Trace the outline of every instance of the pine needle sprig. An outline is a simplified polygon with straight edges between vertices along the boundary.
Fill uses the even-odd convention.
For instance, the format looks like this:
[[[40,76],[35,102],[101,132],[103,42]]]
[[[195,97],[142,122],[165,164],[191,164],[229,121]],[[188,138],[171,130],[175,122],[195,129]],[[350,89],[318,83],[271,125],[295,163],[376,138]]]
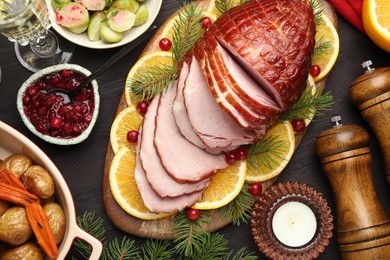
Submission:
[[[224,257],[223,260],[253,260],[257,259],[257,256],[252,255],[255,253],[251,252],[248,252],[247,248],[244,247],[244,248],[239,249],[233,256],[233,251],[230,251],[229,254]]]
[[[264,137],[256,143],[247,146],[248,151],[248,155],[247,160],[249,164],[248,167],[252,167],[257,170],[258,165],[264,165],[266,168],[271,169],[279,164],[273,159],[276,158],[284,160],[283,155],[287,148],[283,141],[284,140],[276,140],[280,137],[279,136]]]
[[[313,10],[314,17],[315,21],[315,25],[317,26],[321,24],[322,22],[322,9],[321,2],[318,0],[310,0],[310,4]]]
[[[189,4],[184,4],[182,11],[178,13],[178,19],[174,21],[173,28],[173,42],[172,47],[174,62],[177,66],[184,60],[185,56],[189,50],[202,35],[203,35],[204,31],[202,28],[200,20],[204,17],[204,12],[202,9],[198,8],[198,4],[192,2]]]
[[[294,119],[310,119],[314,116],[319,116],[323,115],[322,111],[330,108],[334,103],[333,98],[329,92],[325,93],[321,95],[321,93],[317,92],[313,95],[311,94],[313,86],[306,88],[303,92],[299,101],[290,109],[286,113],[282,114],[280,118],[283,120],[290,121]]]
[[[147,239],[141,248],[142,252],[143,255],[141,259],[146,260],[157,260],[174,259],[175,250],[174,249],[172,240],[163,240]]]
[[[132,96],[134,97],[134,102],[136,103],[143,100],[151,100],[155,96],[161,93],[168,87],[170,83],[177,78],[177,69],[173,66],[168,65],[164,64],[160,64],[160,66],[140,68],[134,76],[130,81],[128,85],[131,89]]]
[[[201,250],[204,245],[205,241],[204,235],[207,233],[202,226],[202,224],[206,224],[210,221],[207,213],[203,210],[201,216],[197,220],[193,221],[189,220],[184,212],[178,212],[173,219],[173,223],[175,234],[177,237],[174,241],[176,244],[175,249],[177,253],[182,254],[186,257],[188,257]]]
[[[248,223],[251,217],[251,213],[252,205],[254,204],[254,200],[253,196],[249,193],[248,188],[249,183],[245,183],[240,192],[236,197],[236,198],[223,208],[224,209],[223,216],[225,218],[232,218],[232,224],[238,226],[242,223]]]
[[[100,240],[103,244],[105,240],[105,230],[103,224],[103,219],[99,217],[100,218],[95,218],[95,213],[94,211],[92,212],[85,212],[82,216],[78,216],[77,218],[77,222],[80,227],[87,232],[99,240]],[[86,259],[88,259],[89,255],[91,254],[92,250],[91,246],[82,241],[83,240],[76,239],[74,243],[76,249],[80,254],[82,256]]]
[[[135,245],[135,240],[131,240],[127,237],[123,237],[121,242],[120,243],[118,238],[114,238],[113,240],[106,244],[103,253],[101,257],[102,260],[116,260],[120,259],[123,260],[142,259],[141,256],[139,247]]]
[[[316,59],[320,59],[322,55],[329,53],[329,51],[332,46],[332,42],[330,41],[326,41],[324,36],[321,37],[321,38],[317,40],[314,47],[314,51],[312,59],[313,59],[314,63]]]
[[[248,0],[240,0],[237,5],[237,0],[216,0],[214,4],[218,11],[222,13],[223,14],[235,6],[240,5],[246,2]]]

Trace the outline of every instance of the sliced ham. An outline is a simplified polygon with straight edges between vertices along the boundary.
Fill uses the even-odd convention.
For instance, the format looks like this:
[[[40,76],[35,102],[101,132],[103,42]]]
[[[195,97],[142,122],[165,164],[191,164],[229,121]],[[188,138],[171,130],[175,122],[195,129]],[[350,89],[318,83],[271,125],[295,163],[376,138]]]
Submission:
[[[193,128],[205,145],[210,148],[233,148],[241,145],[250,143],[254,141],[256,137],[255,133],[251,131],[247,131],[242,128],[225,112],[219,107],[211,92],[198,62],[195,58],[192,58],[189,73],[185,82],[183,93],[187,114]]]
[[[187,195],[183,195],[176,197],[160,197],[151,186],[147,179],[144,171],[141,164],[139,153],[139,144],[138,142],[137,149],[136,163],[135,167],[134,176],[136,183],[138,189],[145,205],[151,212],[158,213],[167,213],[172,212],[183,209],[192,205],[201,197],[202,191],[198,191]]]
[[[159,96],[156,96],[149,105],[147,113],[145,115],[142,126],[143,131],[142,132],[139,139],[140,144],[139,153],[140,161],[144,170],[147,179],[151,186],[160,197],[173,197],[191,193],[205,189],[209,183],[209,179],[206,179],[198,183],[183,184],[176,181],[167,173],[161,163],[160,159],[157,154],[154,144],[154,138],[155,120],[157,113],[158,104],[159,100]]]
[[[177,181],[182,183],[191,182],[197,182],[205,179],[211,176],[219,169],[225,168],[228,166],[225,160],[225,156],[223,154],[219,155],[213,155],[199,148],[187,140],[180,132],[176,124],[172,111],[172,104],[175,96],[177,84],[175,84],[170,88],[160,97],[156,119],[156,123],[154,143],[157,153],[165,170]]]

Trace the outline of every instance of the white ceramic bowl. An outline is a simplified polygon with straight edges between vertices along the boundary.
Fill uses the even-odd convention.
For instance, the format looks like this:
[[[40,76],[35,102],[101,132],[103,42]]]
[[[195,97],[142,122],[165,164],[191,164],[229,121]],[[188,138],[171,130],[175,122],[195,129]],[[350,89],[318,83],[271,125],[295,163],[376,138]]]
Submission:
[[[91,82],[94,90],[94,94],[95,104],[94,110],[91,121],[89,125],[79,136],[72,138],[67,139],[63,138],[52,137],[48,135],[45,135],[37,131],[25,114],[22,99],[27,88],[34,82],[44,75],[54,72],[59,71],[66,69],[77,71],[82,74],[86,76],[90,75],[92,73],[90,71],[78,65],[74,64],[59,64],[61,65],[56,65],[46,68],[35,73],[26,80],[21,87],[18,92],[17,99],[17,107],[20,115],[24,123],[29,130],[37,136],[46,141],[50,143],[61,145],[72,145],[77,144],[85,140],[90,134],[93,128],[98,116],[100,104],[100,98],[98,90],[98,85],[95,79]]]
[[[74,239],[79,238],[84,240],[92,246],[92,253],[89,259],[98,259],[102,251],[102,245],[100,241],[80,228],[77,224],[76,219],[76,214],[73,199],[68,186],[59,170],[44,152],[26,137],[16,130],[0,120],[0,159],[3,159],[12,154],[19,153],[23,153],[27,155],[37,164],[45,168],[50,172],[55,184],[57,201],[63,208],[66,218],[66,229],[64,237],[59,246],[59,254],[57,259],[65,259],[66,256],[72,245]]]
[[[127,31],[123,39],[116,43],[104,43],[102,40],[94,42],[89,40],[86,32],[79,34],[75,34],[60,25],[56,21],[55,11],[52,5],[51,0],[45,0],[49,11],[49,16],[52,28],[58,32],[61,36],[70,41],[78,45],[89,48],[96,49],[107,49],[116,47],[121,46],[133,41],[147,30],[152,24],[155,20],[160,10],[162,4],[162,0],[145,0],[142,4],[146,6],[149,12],[149,16],[147,21],[143,24],[139,26],[131,28],[129,31]]]

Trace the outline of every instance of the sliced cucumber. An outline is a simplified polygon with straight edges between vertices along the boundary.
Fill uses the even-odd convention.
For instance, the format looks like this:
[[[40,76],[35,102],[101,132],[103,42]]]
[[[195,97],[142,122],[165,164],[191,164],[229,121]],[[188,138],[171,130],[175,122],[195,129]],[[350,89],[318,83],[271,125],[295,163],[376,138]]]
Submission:
[[[135,17],[134,26],[139,26],[143,24],[147,21],[149,16],[149,12],[146,6],[141,6],[138,10]]]
[[[102,23],[102,21],[105,17],[105,16],[104,12],[100,11],[101,12],[96,12],[91,16],[90,21],[88,28],[88,36],[89,40],[94,41],[99,41],[100,39],[100,27]]]
[[[124,32],[128,30],[133,26],[135,19],[136,15],[133,13],[125,9],[111,9],[107,14],[108,21],[107,22],[110,28],[115,31],[118,32]]]
[[[107,43],[114,43],[118,42],[123,39],[124,35],[124,33],[122,32],[117,32],[111,29],[106,22],[102,22],[100,26],[100,37],[102,40],[103,41]]]

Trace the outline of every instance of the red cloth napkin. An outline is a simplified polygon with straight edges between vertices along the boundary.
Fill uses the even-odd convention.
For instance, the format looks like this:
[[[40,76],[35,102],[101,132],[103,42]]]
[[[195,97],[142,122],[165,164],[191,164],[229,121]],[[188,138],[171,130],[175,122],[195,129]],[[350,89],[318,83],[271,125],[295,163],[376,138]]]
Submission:
[[[365,32],[362,21],[362,5],[364,0],[328,0],[333,6],[337,12],[356,28],[363,33],[365,33]]]

